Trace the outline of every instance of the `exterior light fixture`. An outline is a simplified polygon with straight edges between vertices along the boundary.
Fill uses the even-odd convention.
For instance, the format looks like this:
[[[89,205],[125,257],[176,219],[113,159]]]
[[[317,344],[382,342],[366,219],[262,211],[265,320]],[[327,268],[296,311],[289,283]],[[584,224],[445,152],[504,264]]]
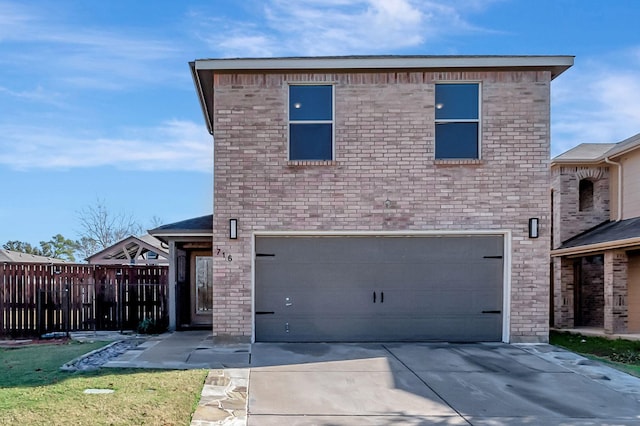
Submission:
[[[229,238],[232,239],[237,239],[237,228],[238,220],[236,219],[230,219],[229,224]]]
[[[538,238],[539,236],[539,218],[531,218],[529,219],[528,228],[528,234],[529,238]]]

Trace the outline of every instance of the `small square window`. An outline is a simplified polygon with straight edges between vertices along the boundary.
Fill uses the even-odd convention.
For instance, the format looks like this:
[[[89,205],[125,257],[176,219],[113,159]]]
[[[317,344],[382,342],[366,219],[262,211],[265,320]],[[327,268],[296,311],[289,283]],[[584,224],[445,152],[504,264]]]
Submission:
[[[303,160],[320,161],[333,160],[333,85],[289,85],[289,160]]]
[[[479,94],[479,83],[465,83],[461,84],[452,83],[448,84],[436,84],[435,89],[435,159],[479,159],[479,113],[480,109]]]

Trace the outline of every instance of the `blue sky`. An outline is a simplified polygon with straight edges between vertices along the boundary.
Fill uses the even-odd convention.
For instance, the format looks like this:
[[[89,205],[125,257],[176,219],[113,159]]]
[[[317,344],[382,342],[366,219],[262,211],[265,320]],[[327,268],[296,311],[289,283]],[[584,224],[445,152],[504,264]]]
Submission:
[[[100,198],[112,212],[132,214],[147,229],[154,215],[166,223],[212,213],[212,139],[207,133],[188,69],[188,61],[201,58],[373,54],[488,55],[576,55],[575,66],[552,83],[552,155],[556,155],[582,142],[617,142],[640,132],[640,36],[636,28],[640,17],[640,2],[633,0],[434,0],[202,0],[186,1],[164,0],[48,0],[12,1],[0,0],[0,186],[0,244],[15,239],[36,244],[60,232],[67,238],[78,238],[78,212]]]

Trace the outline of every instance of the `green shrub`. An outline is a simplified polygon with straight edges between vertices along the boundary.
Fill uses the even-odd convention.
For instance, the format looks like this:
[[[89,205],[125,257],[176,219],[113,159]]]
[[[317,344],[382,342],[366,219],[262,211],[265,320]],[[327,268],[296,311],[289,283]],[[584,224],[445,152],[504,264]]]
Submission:
[[[137,326],[137,332],[140,334],[158,334],[162,333],[166,331],[168,326],[166,319],[157,320],[150,318],[145,317]]]

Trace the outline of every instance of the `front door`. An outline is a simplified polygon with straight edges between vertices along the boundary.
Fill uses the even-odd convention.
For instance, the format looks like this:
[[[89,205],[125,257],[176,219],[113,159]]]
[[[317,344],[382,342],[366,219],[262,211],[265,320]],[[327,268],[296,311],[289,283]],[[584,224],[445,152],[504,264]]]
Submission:
[[[191,289],[190,293],[191,297],[191,326],[212,326],[212,316],[213,302],[212,298],[213,290],[213,260],[211,251],[199,251],[191,253],[191,280]]]

